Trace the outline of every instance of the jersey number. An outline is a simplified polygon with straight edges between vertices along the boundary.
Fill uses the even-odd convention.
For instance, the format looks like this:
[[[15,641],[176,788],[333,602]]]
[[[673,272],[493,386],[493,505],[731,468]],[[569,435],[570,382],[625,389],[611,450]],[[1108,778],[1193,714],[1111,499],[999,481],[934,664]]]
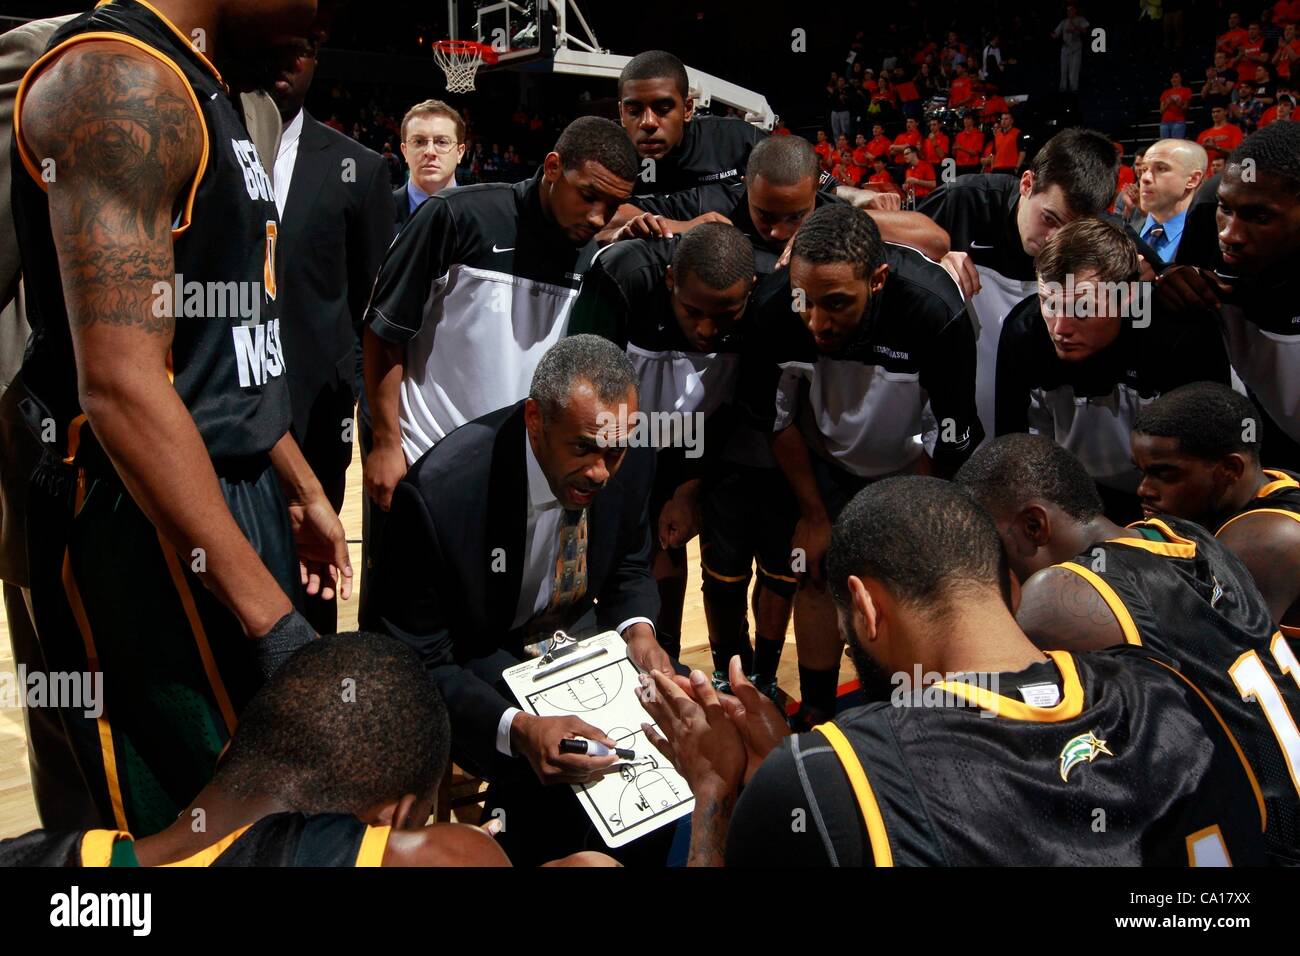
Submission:
[[[1288,711],[1278,687],[1266,670],[1257,652],[1251,651],[1240,656],[1228,671],[1243,699],[1259,703],[1283,753],[1294,786],[1300,795],[1300,731],[1292,714]],[[1271,640],[1270,651],[1282,675],[1290,674],[1300,689],[1300,662],[1280,631]]]
[[[275,253],[278,234],[278,224],[274,221],[266,221],[266,246],[264,264],[264,286],[266,295],[270,300],[274,300],[277,294]]]

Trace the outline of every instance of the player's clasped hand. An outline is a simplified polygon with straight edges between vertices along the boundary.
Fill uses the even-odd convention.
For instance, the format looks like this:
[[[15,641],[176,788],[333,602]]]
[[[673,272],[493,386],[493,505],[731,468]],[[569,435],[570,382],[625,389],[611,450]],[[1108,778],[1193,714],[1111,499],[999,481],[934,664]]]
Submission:
[[[747,764],[747,748],[739,730],[728,717],[719,696],[703,671],[691,671],[690,679],[673,678],[658,670],[639,677],[638,699],[664,734],[658,734],[650,723],[641,724],[646,737],[685,779],[698,798],[703,794],[729,794],[737,791],[744,776]],[[683,682],[691,689],[690,694],[682,687]]]
[[[805,563],[804,573],[800,583],[800,588],[808,585],[818,588],[824,587],[824,559],[829,547],[831,535],[831,524],[828,518],[823,514],[815,517],[804,516],[800,518],[796,525],[792,540],[792,550],[803,555]]]
[[[1173,312],[1216,312],[1224,299],[1233,295],[1233,288],[1208,271],[1194,266],[1174,266],[1161,274],[1157,283],[1157,297],[1163,306]]]
[[[577,784],[586,782],[621,759],[615,755],[599,757],[560,753],[560,742],[565,739],[581,737],[604,744],[612,749],[618,744],[598,728],[576,717],[539,717],[522,713],[516,715],[511,726],[511,743],[517,753],[526,758],[543,784]]]
[[[642,213],[626,222],[615,236],[616,240],[630,239],[669,238],[673,237],[673,232],[669,224],[669,220],[662,216],[651,213]]]

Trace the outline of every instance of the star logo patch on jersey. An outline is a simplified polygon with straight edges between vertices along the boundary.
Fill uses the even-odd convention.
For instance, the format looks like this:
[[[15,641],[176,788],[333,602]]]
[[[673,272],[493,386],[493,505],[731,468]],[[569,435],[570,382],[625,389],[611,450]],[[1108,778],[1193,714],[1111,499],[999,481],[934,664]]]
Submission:
[[[1067,742],[1060,755],[1060,776],[1063,781],[1068,781],[1068,774],[1073,767],[1083,762],[1091,762],[1100,754],[1115,756],[1106,746],[1106,741],[1096,737],[1093,731],[1076,736]]]

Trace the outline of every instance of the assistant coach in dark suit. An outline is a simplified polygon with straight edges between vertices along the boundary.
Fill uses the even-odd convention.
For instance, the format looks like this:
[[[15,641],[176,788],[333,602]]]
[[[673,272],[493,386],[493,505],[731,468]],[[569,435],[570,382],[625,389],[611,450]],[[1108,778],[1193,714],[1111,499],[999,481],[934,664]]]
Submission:
[[[284,124],[273,180],[280,212],[279,232],[281,331],[293,417],[292,432],[336,512],[341,510],[352,451],[354,409],[361,384],[360,341],[361,321],[374,279],[393,236],[391,191],[387,170],[381,156],[314,119],[302,107],[315,70],[317,43],[306,44],[291,65],[286,65],[271,89]],[[322,634],[337,630],[336,602],[309,597],[304,614]]]
[[[417,461],[396,488],[374,571],[374,608],[381,628],[417,649],[445,698],[451,715],[454,760],[494,782],[489,804],[509,806],[507,833],[530,841],[527,848],[513,842],[508,853],[540,858],[564,845],[582,847],[584,817],[568,787],[538,786],[579,782],[615,760],[559,753],[560,740],[580,735],[608,742],[603,731],[573,717],[539,717],[519,712],[500,674],[524,658],[524,647],[562,629],[574,633],[617,629],[627,642],[629,656],[642,670],[668,670],[674,666],[655,638],[652,622],[658,609],[657,588],[649,570],[650,536],[648,501],[654,473],[655,449],[625,446],[618,424],[636,420],[637,378],[626,354],[605,339],[584,334],[561,340],[542,358],[532,380],[529,398],[459,427]],[[543,828],[558,841],[541,848],[534,839]],[[524,824],[530,814],[538,819],[537,828]],[[561,811],[572,824],[557,825]]]

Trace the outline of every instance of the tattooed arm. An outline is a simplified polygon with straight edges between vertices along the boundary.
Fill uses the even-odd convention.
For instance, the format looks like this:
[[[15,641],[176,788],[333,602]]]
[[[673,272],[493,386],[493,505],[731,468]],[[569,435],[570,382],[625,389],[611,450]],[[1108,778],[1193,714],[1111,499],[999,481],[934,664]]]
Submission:
[[[1036,573],[1024,584],[1016,617],[1019,625],[1029,638],[1042,650],[1063,650],[1074,652],[1103,649],[1127,643],[1120,624],[1102,597],[1090,583],[1078,574],[1060,567],[1050,567]]]
[[[207,450],[191,416],[171,384],[166,369],[175,320],[154,315],[154,283],[172,284],[175,270],[170,228],[176,199],[185,194],[198,169],[203,133],[188,92],[177,75],[161,62],[131,46],[111,41],[92,41],[71,48],[35,80],[24,104],[22,133],[37,159],[53,158],[55,177],[48,190],[50,214],[76,360],[80,403],[90,425],[133,498],[170,545],[187,561],[197,547],[206,553],[205,585],[237,615],[249,636],[262,636],[293,607],[232,518],[221,492]]]

